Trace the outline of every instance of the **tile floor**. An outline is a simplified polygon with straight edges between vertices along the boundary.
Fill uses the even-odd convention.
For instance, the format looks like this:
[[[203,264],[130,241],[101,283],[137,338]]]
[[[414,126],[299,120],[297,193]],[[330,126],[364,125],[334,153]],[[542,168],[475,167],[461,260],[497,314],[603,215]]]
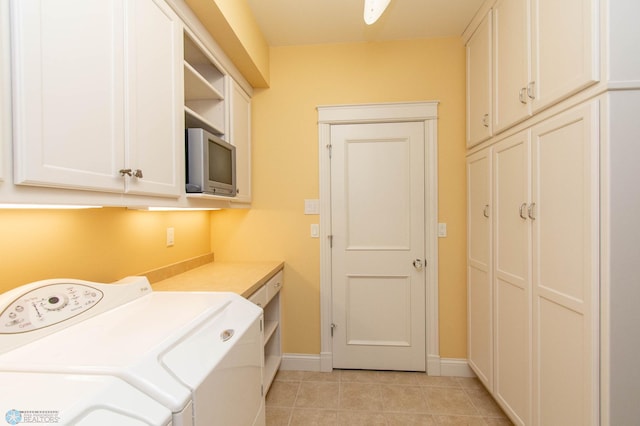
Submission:
[[[491,426],[512,424],[476,378],[430,377],[423,373],[407,372],[389,372],[354,370],[335,370],[330,373],[295,371],[279,371],[267,395],[266,402],[267,426],[332,425],[356,426],[361,425],[371,426],[446,425]]]

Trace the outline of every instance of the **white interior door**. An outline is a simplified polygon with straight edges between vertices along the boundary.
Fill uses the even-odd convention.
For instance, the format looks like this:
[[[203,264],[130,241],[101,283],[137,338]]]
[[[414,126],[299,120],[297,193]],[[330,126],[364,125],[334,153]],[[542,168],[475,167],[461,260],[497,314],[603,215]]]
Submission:
[[[404,123],[345,124],[331,126],[331,212],[333,243],[332,254],[332,315],[334,327],[333,344],[333,368],[348,368],[425,371],[425,216],[424,149],[425,139],[424,122]]]

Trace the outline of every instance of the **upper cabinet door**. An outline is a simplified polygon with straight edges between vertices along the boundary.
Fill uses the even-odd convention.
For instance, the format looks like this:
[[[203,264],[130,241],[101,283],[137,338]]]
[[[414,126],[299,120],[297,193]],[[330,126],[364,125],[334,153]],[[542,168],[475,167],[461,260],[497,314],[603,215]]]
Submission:
[[[8,147],[6,141],[11,140],[10,103],[11,98],[10,73],[10,64],[9,29],[10,25],[9,20],[9,15],[8,2],[4,1],[0,1],[0,182],[5,181],[7,170],[5,163],[7,160]]]
[[[251,202],[251,99],[237,83],[233,82],[231,86],[231,105],[230,112],[231,126],[230,141],[236,148],[236,172],[237,194],[234,201],[247,202]]]
[[[494,6],[493,15],[494,69],[494,103],[493,128],[496,133],[528,117],[530,113],[529,99],[527,95],[527,86],[530,80],[530,60],[529,47],[530,43],[529,30],[529,0],[498,0]]]
[[[471,147],[487,139],[492,135],[491,122],[491,55],[491,15],[489,11],[466,45],[467,67],[467,147]]]
[[[184,96],[183,82],[183,27],[181,21],[163,0],[137,0],[127,2],[129,30],[126,75],[128,79],[128,121],[126,142],[127,168],[140,171],[142,178],[125,179],[127,193],[178,197],[183,191],[184,185],[184,130],[183,100]]]
[[[494,59],[493,76],[493,133],[496,134],[590,85],[599,80],[597,0],[497,0],[493,8],[493,55]]]
[[[11,3],[12,27],[14,167],[15,183],[90,189],[105,191],[122,191],[123,183],[117,171],[123,167],[124,112],[124,14],[122,0],[86,0],[82,1],[60,0],[16,0]]]
[[[535,112],[592,84],[599,81],[598,28],[597,11],[599,0],[532,0],[532,55],[533,60],[532,79],[529,88],[529,94],[533,101],[533,108]]]

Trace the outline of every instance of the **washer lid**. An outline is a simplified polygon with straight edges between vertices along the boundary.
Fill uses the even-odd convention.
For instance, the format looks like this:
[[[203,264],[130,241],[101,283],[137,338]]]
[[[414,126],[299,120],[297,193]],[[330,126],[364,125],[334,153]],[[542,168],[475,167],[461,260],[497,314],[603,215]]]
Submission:
[[[36,341],[0,355],[0,370],[11,371],[55,372],[71,374],[104,374],[119,377],[149,395],[174,412],[180,412],[191,398],[191,389],[169,368],[161,362],[162,355],[183,342],[202,327],[212,327],[212,334],[221,328],[235,328],[239,333],[262,314],[262,310],[237,294],[206,292],[155,292],[89,319],[66,328]],[[205,378],[216,365],[197,365],[200,375]],[[227,315],[230,310],[242,314]]]
[[[149,397],[118,378],[108,376],[70,375],[58,374],[1,372],[0,381],[3,385],[0,389],[0,414],[9,425],[27,423],[32,423],[103,426],[121,425],[130,426],[167,425],[171,420],[171,412]]]

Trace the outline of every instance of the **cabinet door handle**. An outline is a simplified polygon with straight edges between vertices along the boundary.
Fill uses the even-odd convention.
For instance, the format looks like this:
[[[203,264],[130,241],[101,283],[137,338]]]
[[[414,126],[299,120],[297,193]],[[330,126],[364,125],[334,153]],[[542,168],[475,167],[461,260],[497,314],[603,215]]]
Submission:
[[[526,211],[527,207],[527,203],[522,203],[521,207],[520,205],[519,213],[521,218],[526,220],[527,219],[527,215]]]
[[[143,173],[141,169],[131,170],[133,169],[120,169],[119,172],[122,177],[127,176],[132,177],[141,178],[143,177]]]
[[[528,216],[531,220],[535,220],[536,218],[536,213],[535,209],[536,207],[536,203],[531,203],[528,208]]]
[[[489,218],[489,205],[487,205],[489,204],[485,205],[483,211],[483,215],[485,218]]]
[[[526,98],[527,92],[527,88],[524,87],[520,89],[519,95],[519,99],[522,104],[527,104],[527,100]]]
[[[528,83],[527,88],[527,94],[530,99],[534,100],[535,98],[535,81],[532,81]]]
[[[482,123],[484,127],[488,128],[489,126],[489,114],[484,114],[482,119]]]

